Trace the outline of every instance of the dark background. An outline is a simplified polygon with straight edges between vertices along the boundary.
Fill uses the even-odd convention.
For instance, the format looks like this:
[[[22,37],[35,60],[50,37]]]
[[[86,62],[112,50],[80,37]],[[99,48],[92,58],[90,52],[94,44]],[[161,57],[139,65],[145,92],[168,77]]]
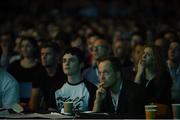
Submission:
[[[179,8],[180,2],[179,0],[1,0],[0,3],[0,8],[1,16],[3,15],[4,17],[9,15],[20,14],[35,14],[33,15],[39,14],[43,12],[48,12],[56,9],[57,10],[63,15],[71,15],[75,16],[80,15],[84,15],[86,11],[86,12],[91,11],[88,16],[107,16],[105,17],[119,16],[123,17],[128,16],[139,16],[143,15],[147,17],[157,17],[160,19],[168,17],[179,17],[180,7]],[[84,14],[83,13],[84,10]]]

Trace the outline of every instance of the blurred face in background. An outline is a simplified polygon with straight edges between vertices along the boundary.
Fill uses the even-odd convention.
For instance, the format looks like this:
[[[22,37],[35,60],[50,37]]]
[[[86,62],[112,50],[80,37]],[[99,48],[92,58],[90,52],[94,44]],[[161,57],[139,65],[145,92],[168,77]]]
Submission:
[[[132,54],[133,61],[135,65],[137,65],[142,56],[144,52],[144,47],[141,45],[136,45],[134,50]]]
[[[172,41],[176,40],[176,37],[174,33],[170,32],[166,32],[164,35],[164,39],[168,41],[168,42],[172,42]]]
[[[94,42],[93,49],[93,53],[92,51],[93,55],[93,59],[97,60],[97,59],[108,56],[109,52],[108,49],[109,49],[107,44],[104,40],[100,39],[98,39]]]
[[[92,36],[88,38],[87,41],[87,47],[89,52],[91,53],[93,49],[93,45],[95,41],[97,38],[96,36]]]
[[[176,42],[171,42],[171,43],[168,50],[168,59],[175,62],[179,62],[180,58],[180,44],[179,44]]]
[[[163,47],[163,43],[164,45],[163,40],[162,38],[157,38],[159,39],[156,39],[154,44],[157,46],[162,47]]]
[[[131,38],[131,43],[130,41],[131,48],[134,48],[136,44],[141,42],[142,41],[142,37],[139,35],[133,35]]]
[[[115,57],[117,57],[122,58],[124,55],[126,51],[125,52],[125,47],[123,42],[121,41],[116,41],[115,43],[114,41],[113,49],[113,53]]]
[[[15,46],[14,51],[18,53],[20,53],[21,49],[21,39],[22,41],[21,37],[17,37],[15,41]]]
[[[71,41],[71,47],[76,47],[83,51],[84,51],[84,46],[81,38],[77,38],[73,41]]]
[[[44,67],[51,67],[57,64],[58,62],[58,57],[55,53],[52,48],[41,48],[41,62]]]
[[[34,47],[29,40],[22,40],[21,43],[21,53],[23,57],[33,57],[34,52],[35,48]]]
[[[47,27],[48,33],[51,38],[56,38],[54,37],[58,34],[59,30],[59,27],[58,26],[53,24],[49,24]]]

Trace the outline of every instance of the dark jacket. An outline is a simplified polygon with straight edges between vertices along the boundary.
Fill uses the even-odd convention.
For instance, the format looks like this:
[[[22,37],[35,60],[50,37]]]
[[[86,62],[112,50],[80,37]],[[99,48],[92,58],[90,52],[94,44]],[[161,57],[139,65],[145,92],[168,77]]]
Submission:
[[[142,88],[138,85],[131,81],[125,81],[124,79],[121,91],[119,98],[117,111],[115,111],[112,101],[111,95],[109,90],[107,90],[107,95],[105,99],[101,105],[101,112],[106,112],[112,114],[112,117],[119,118],[144,118],[144,111],[145,97],[143,88]]]

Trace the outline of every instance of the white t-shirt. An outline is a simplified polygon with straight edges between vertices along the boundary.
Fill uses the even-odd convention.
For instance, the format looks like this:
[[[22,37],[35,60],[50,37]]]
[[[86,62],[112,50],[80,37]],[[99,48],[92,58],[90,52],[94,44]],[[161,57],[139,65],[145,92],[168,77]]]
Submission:
[[[63,107],[63,102],[68,101],[73,101],[73,105],[75,109],[79,109],[81,111],[87,111],[88,109],[88,103],[90,95],[89,94],[88,90],[85,85],[84,82],[78,83],[80,84],[73,85],[66,82],[62,87],[55,92],[55,95],[57,107],[60,112]]]

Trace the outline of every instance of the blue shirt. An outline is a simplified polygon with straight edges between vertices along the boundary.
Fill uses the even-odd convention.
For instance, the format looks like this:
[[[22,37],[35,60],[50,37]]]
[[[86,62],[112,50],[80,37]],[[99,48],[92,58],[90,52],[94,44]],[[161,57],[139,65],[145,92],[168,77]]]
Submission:
[[[90,82],[97,86],[99,85],[98,72],[98,68],[96,66],[92,66],[88,68],[83,71],[83,77]]]
[[[172,99],[176,102],[180,102],[180,66],[179,66],[176,68],[171,67],[167,62],[169,70],[172,80],[173,80],[172,85],[171,91]]]
[[[17,103],[19,103],[19,87],[17,82],[9,73],[4,70],[0,68],[0,108],[9,108],[13,105]]]

